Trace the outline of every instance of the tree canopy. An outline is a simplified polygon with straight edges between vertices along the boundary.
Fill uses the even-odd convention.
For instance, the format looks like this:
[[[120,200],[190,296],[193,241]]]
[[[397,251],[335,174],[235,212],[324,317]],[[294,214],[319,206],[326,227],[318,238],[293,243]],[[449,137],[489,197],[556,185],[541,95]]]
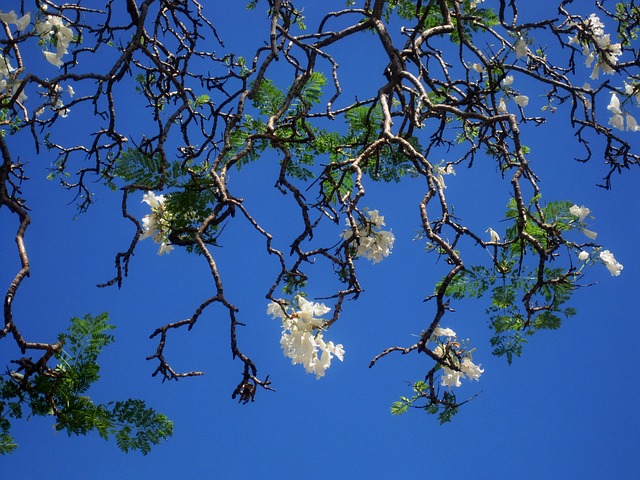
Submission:
[[[161,259],[181,249],[200,259],[210,271],[211,293],[185,318],[159,324],[148,333],[157,345],[150,355],[141,347],[140,356],[153,364],[152,375],[167,381],[202,375],[201,370],[179,370],[166,350],[177,331],[191,331],[211,307],[229,322],[229,351],[241,367],[236,384],[225,386],[234,400],[247,405],[278,386],[244,343],[255,322],[269,321],[282,332],[280,345],[270,345],[320,380],[337,361],[348,362],[349,344],[331,334],[348,301],[367,302],[361,271],[392,256],[396,239],[382,204],[370,205],[368,191],[406,182],[421,192],[418,203],[405,206],[414,213],[416,240],[433,263],[420,298],[402,300],[428,303],[420,332],[406,332],[406,344],[390,344],[371,359],[369,368],[398,353],[425,367],[407,389],[398,378],[398,400],[390,405],[393,415],[420,409],[447,423],[471,397],[458,395],[461,384],[483,380],[477,352],[489,352],[514,362],[536,331],[560,329],[563,320],[580,313],[570,300],[578,288],[589,284],[591,268],[605,268],[615,278],[624,268],[589,225],[598,206],[546,195],[539,171],[555,168],[536,151],[538,128],[548,123],[565,132],[575,161],[596,174],[597,187],[607,189],[639,162],[637,110],[640,105],[639,51],[640,9],[633,1],[546,2],[522,18],[517,0],[376,0],[321,2],[255,0],[247,3],[248,15],[259,11],[264,25],[252,47],[230,44],[218,34],[215,10],[194,0],[111,0],[99,7],[86,2],[60,4],[47,0],[35,0],[3,6],[0,66],[0,205],[10,213],[14,247],[3,237],[3,275],[7,275],[0,343],[10,359],[0,383],[0,454],[14,450],[10,423],[26,415],[55,417],[55,429],[78,435],[94,430],[104,437],[114,436],[120,449],[147,451],[172,433],[172,421],[135,398],[96,404],[87,393],[99,376],[99,355],[114,339],[107,313],[72,318],[66,332],[44,340],[37,332],[39,319],[23,317],[19,306],[31,269],[29,251],[30,199],[24,192],[31,177],[47,175],[53,187],[65,189],[80,214],[90,213],[97,198],[115,194],[121,206],[117,225],[129,238],[112,250],[115,266],[98,288],[126,288],[128,273],[137,268],[134,253],[154,241]],[[271,258],[271,282],[239,299],[230,296],[219,263],[231,225],[244,224],[262,246],[255,254]],[[478,298],[490,329],[490,345],[479,344],[448,327],[457,305]],[[462,196],[452,178],[467,177],[483,195]],[[264,319],[244,317],[242,303],[264,303]],[[489,216],[482,205],[496,201],[505,207],[501,217]],[[260,166],[261,184],[237,182]],[[25,144],[34,145],[34,158],[25,159]],[[143,217],[136,214],[141,202],[149,209]]]

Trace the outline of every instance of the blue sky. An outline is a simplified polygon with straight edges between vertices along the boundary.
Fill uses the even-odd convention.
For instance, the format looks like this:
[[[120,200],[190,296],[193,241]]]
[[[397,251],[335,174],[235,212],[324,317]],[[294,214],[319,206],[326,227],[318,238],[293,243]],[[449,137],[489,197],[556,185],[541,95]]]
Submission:
[[[33,272],[21,288],[13,308],[25,336],[47,341],[54,338],[72,316],[108,311],[115,326],[116,343],[104,350],[102,378],[91,394],[96,402],[140,397],[175,421],[174,437],[145,456],[123,453],[96,435],[69,438],[52,430],[52,420],[37,418],[15,423],[12,431],[20,446],[15,453],[0,460],[3,477],[19,480],[51,475],[74,479],[267,478],[397,478],[418,476],[484,479],[599,478],[633,478],[640,465],[636,451],[640,436],[640,416],[634,402],[640,393],[636,364],[635,339],[639,337],[637,281],[640,275],[637,170],[615,177],[612,192],[595,186],[607,172],[597,156],[586,166],[572,160],[578,151],[561,117],[525,133],[546,199],[566,199],[592,209],[598,239],[625,266],[621,276],[613,278],[601,264],[591,268],[585,280],[593,287],[579,289],[571,302],[579,312],[558,331],[537,333],[512,365],[492,356],[483,300],[458,303],[444,323],[478,348],[473,359],[486,370],[479,382],[465,383],[458,397],[480,396],[462,408],[451,424],[440,426],[435,418],[415,410],[398,418],[388,413],[393,400],[410,393],[406,383],[419,379],[429,364],[417,356],[390,355],[369,370],[370,359],[390,345],[411,345],[432,314],[433,305],[422,302],[446,270],[433,255],[424,254],[424,242],[413,239],[419,226],[418,202],[424,192],[420,180],[406,179],[400,184],[367,184],[366,206],[379,209],[397,238],[393,254],[379,265],[359,264],[364,292],[357,302],[348,302],[340,319],[325,336],[346,348],[345,363],[335,362],[321,381],[288,361],[279,349],[280,324],[266,315],[266,294],[277,268],[276,260],[265,255],[263,242],[240,220],[227,224],[220,248],[214,250],[228,296],[240,309],[241,320],[248,325],[238,331],[241,346],[257,365],[262,376],[269,374],[276,392],[259,391],[255,403],[239,405],[229,397],[241,374],[241,365],[230,358],[227,314],[216,306],[207,310],[191,333],[177,331],[166,350],[176,370],[203,370],[203,377],[163,383],[150,376],[156,365],[143,359],[157,347],[147,336],[159,325],[188,317],[214,290],[203,259],[178,250],[159,258],[150,239],[140,244],[122,290],[95,288],[113,275],[113,255],[129,243],[132,230],[119,214],[120,199],[97,187],[97,202],[88,212],[76,218],[69,194],[44,178],[52,158],[46,151],[37,157],[24,139],[11,138],[8,145],[30,160],[30,181],[23,187],[33,218],[26,239]],[[477,229],[501,228],[509,187],[486,158],[469,170],[462,168],[445,180],[457,213]],[[300,225],[289,199],[271,188],[277,177],[277,156],[269,155],[232,176],[231,184],[257,218],[281,234],[276,243],[284,249]],[[229,48],[237,44],[250,55],[258,39],[268,39],[268,23],[262,21],[260,8],[247,16],[241,1],[224,3],[209,15]],[[384,66],[366,37],[354,45],[358,66],[351,70],[345,65],[345,85],[376,92]],[[18,263],[12,251],[15,220],[1,209],[2,285],[7,285]],[[310,297],[327,295],[335,283],[320,272],[308,291]],[[317,4],[306,1],[307,24],[311,27]],[[17,353],[0,350],[0,359],[12,358]],[[68,122],[83,122],[83,117],[72,112]],[[241,11],[249,23],[240,26],[237,19]],[[145,203],[132,213],[146,215]],[[336,10],[343,1],[325,2]],[[531,109],[541,105],[532,95]]]

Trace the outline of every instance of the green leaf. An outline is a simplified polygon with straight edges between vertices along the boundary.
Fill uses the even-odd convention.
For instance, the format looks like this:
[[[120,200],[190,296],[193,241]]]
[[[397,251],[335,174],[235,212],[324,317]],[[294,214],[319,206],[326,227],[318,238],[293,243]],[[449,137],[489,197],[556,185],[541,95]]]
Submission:
[[[400,415],[406,413],[409,405],[406,403],[401,401],[397,401],[392,404],[392,405],[390,410],[392,415]]]

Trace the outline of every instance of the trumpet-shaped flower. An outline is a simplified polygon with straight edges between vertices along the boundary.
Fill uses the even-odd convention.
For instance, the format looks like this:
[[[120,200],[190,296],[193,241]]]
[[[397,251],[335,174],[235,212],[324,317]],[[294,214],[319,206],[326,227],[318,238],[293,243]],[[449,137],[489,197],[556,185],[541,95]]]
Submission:
[[[9,13],[0,13],[0,20],[8,24],[16,24],[18,31],[22,31],[29,25],[31,18],[30,12],[19,18],[13,9]]]
[[[612,112],[612,114],[621,114],[622,112],[620,108],[620,101],[616,93],[614,91],[611,95],[611,99],[609,104],[607,107],[608,110]]]
[[[522,37],[518,37],[518,38],[514,46],[517,58],[521,58],[525,57],[526,58],[529,51],[529,49],[526,42]]]
[[[455,370],[445,366],[443,366],[444,373],[441,378],[441,386],[457,387],[461,387],[461,383],[460,378],[465,376],[461,371]]]
[[[623,269],[623,265],[618,262],[615,258],[613,254],[608,250],[603,250],[605,251],[600,252],[599,256],[612,276],[619,276]]]
[[[460,367],[463,373],[471,380],[478,381],[480,376],[484,371],[480,366],[473,363],[469,357],[465,357],[461,363]]]
[[[585,228],[584,228],[581,230],[583,234],[589,238],[589,239],[594,240],[597,238],[597,232],[592,231]]]
[[[498,101],[497,112],[500,114],[505,114],[507,113],[507,109],[506,104],[504,98],[500,98],[499,103]]]
[[[505,76],[501,83],[504,86],[509,86],[513,84],[514,79],[513,75],[507,75],[509,76]]]
[[[438,183],[442,189],[447,188],[444,179],[443,175],[456,175],[453,165],[450,164],[445,167],[439,166],[438,165],[434,166],[434,171],[436,175],[435,179]]]
[[[625,94],[629,96],[635,96],[636,101],[639,105],[640,103],[640,85],[638,84],[630,84],[626,82],[624,82],[625,90]]]
[[[529,97],[524,95],[518,95],[513,98],[515,102],[518,106],[523,107],[523,108],[527,106],[529,101]]]
[[[335,345],[332,341],[324,342],[322,329],[326,321],[318,317],[329,312],[331,309],[320,303],[309,302],[303,297],[299,295],[293,300],[297,304],[298,310],[283,306],[277,302],[270,302],[267,308],[267,314],[282,320],[283,330],[280,343],[285,356],[291,359],[292,364],[302,364],[307,373],[314,373],[318,379],[324,376],[326,371],[330,366],[333,356],[343,362],[345,351],[342,344]]]
[[[575,204],[569,208],[569,212],[573,215],[577,217],[578,217],[578,221],[581,222],[590,214],[590,209],[584,206],[584,205],[579,207]]]
[[[451,338],[455,338],[456,336],[456,332],[449,328],[436,327],[433,332],[433,336],[437,337],[442,336],[448,337]]]
[[[500,242],[500,237],[497,232],[496,232],[491,228],[487,229],[486,232],[490,234],[490,241],[496,243]]]
[[[635,132],[640,131],[640,127],[635,119],[631,114],[627,113],[625,114],[626,126],[626,130]]]
[[[50,63],[55,66],[60,67],[64,64],[61,59],[56,53],[45,51],[44,53],[43,51],[46,60]]]

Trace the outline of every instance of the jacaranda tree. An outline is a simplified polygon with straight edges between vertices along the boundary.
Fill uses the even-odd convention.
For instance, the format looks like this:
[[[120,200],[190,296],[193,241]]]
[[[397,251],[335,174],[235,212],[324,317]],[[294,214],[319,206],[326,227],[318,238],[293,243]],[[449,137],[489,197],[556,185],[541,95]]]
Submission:
[[[114,248],[115,272],[106,272],[102,288],[121,288],[136,265],[135,251],[154,241],[161,256],[181,248],[200,258],[209,268],[213,295],[203,299],[188,318],[161,325],[149,332],[158,347],[147,359],[155,364],[153,375],[168,380],[200,375],[198,371],[176,371],[164,349],[177,330],[192,330],[205,310],[215,304],[227,313],[230,351],[242,368],[237,384],[228,386],[231,397],[246,404],[273,387],[268,365],[257,365],[242,345],[256,319],[244,318],[240,302],[264,302],[265,318],[282,331],[281,346],[270,345],[320,379],[336,359],[347,362],[349,347],[330,334],[347,300],[367,301],[358,272],[362,262],[379,263],[392,253],[395,237],[384,217],[385,205],[368,205],[367,191],[371,185],[411,181],[424,191],[419,204],[405,206],[415,212],[418,237],[443,272],[438,281],[424,287],[431,309],[418,336],[379,352],[369,366],[395,353],[429,363],[405,394],[400,380],[393,414],[419,408],[448,422],[466,400],[455,395],[462,382],[481,381],[484,369],[471,353],[487,347],[461,340],[447,323],[457,302],[480,297],[490,324],[492,353],[513,362],[535,331],[559,328],[563,319],[576,314],[571,299],[576,287],[587,283],[591,266],[619,276],[623,267],[589,228],[590,208],[566,198],[547,198],[532,165],[543,163],[531,146],[536,127],[549,121],[562,122],[578,162],[607,166],[601,187],[610,189],[615,176],[639,163],[637,111],[640,104],[639,8],[634,1],[535,2],[538,18],[520,21],[518,0],[355,0],[316,3],[299,0],[252,0],[246,15],[263,14],[263,40],[247,55],[217,34],[215,8],[192,0],[109,0],[104,3],[30,0],[2,3],[0,46],[0,203],[16,221],[1,228],[15,230],[15,246],[2,245],[3,265],[17,265],[4,291],[2,348],[12,356],[0,381],[0,453],[15,449],[9,426],[24,415],[53,416],[56,429],[75,435],[97,430],[102,437],[115,436],[120,448],[146,451],[172,433],[172,422],[135,398],[97,405],[86,393],[99,376],[98,354],[114,340],[106,314],[73,318],[68,330],[55,338],[28,338],[24,328],[39,321],[21,314],[18,301],[29,273],[30,199],[21,192],[30,177],[48,175],[51,183],[69,191],[81,213],[90,209],[97,194],[121,197],[121,228],[129,233],[130,242]],[[263,244],[262,254],[275,260],[271,283],[241,299],[228,296],[216,257],[224,254],[225,226],[236,221],[248,225]],[[468,219],[483,212],[453,209],[451,175],[473,175],[481,169],[493,169],[508,187],[503,222],[471,227]],[[228,180],[266,162],[271,166],[273,188],[281,193],[289,211],[282,213],[296,233],[282,239],[243,200],[254,192],[237,190]],[[358,89],[341,73],[364,49],[373,60],[366,73],[375,88]],[[29,142],[38,156],[55,157],[53,165],[26,159],[21,149]],[[333,291],[319,291],[315,272],[333,275]],[[142,219],[130,212],[142,201],[150,208]]]

